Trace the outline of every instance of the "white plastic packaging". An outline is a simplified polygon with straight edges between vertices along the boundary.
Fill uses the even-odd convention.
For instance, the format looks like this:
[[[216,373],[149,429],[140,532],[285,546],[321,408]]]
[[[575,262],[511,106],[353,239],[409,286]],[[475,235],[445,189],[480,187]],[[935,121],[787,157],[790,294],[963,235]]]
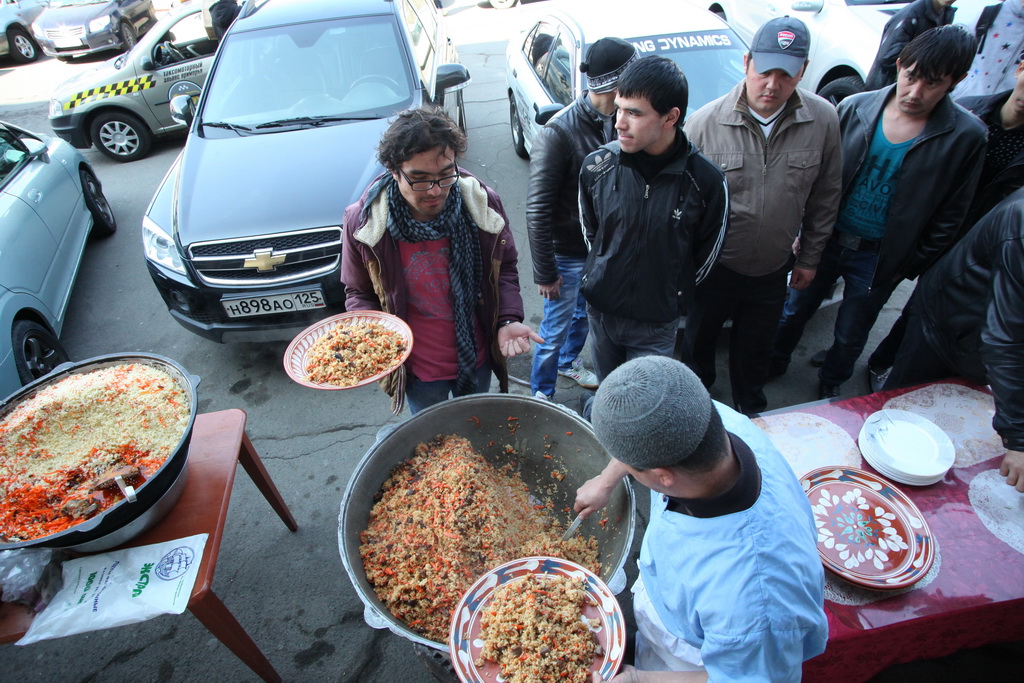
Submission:
[[[97,554],[65,562],[63,566],[64,585],[43,611],[36,616],[25,636],[15,644],[24,645],[43,640],[130,624],[150,619],[162,614],[180,614],[186,609],[197,576],[208,533],[162,543]]]

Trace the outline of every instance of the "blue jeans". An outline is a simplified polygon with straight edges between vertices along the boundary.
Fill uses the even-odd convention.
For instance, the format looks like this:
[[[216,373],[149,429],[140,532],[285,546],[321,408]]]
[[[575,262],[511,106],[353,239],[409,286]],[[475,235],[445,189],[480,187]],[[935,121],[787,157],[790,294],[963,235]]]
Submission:
[[[456,380],[423,381],[417,378],[410,372],[407,377],[405,397],[411,413],[413,415],[430,406],[444,401],[450,398],[456,387]],[[491,377],[491,362],[485,362],[477,371],[476,375],[477,385],[475,393],[487,393],[490,387]]]
[[[788,362],[803,333],[806,324],[817,310],[838,278],[844,278],[844,294],[838,310],[834,331],[834,341],[819,372],[820,383],[838,387],[852,376],[854,367],[867,342],[872,327],[880,311],[895,289],[896,284],[888,283],[872,287],[871,283],[875,270],[878,253],[871,251],[858,251],[840,246],[834,239],[828,241],[814,279],[805,290],[790,290],[777,333],[774,354],[778,361]]]
[[[543,318],[538,334],[546,343],[536,345],[533,357],[531,376],[531,390],[534,394],[539,391],[549,397],[554,396],[558,370],[568,370],[583,348],[588,335],[589,326],[584,297],[580,292],[581,279],[586,259],[560,256],[555,254],[558,273],[562,278],[559,300],[546,299],[544,303]]]

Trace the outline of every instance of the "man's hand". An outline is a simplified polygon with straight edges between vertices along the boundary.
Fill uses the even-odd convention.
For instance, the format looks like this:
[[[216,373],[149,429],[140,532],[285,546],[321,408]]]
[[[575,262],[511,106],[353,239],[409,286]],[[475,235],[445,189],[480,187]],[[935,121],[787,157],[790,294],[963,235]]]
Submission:
[[[608,503],[615,487],[621,479],[625,477],[628,473],[623,464],[619,461],[613,459],[599,475],[585,482],[577,491],[574,509],[581,517],[585,518],[605,507]]]
[[[1015,487],[1017,491],[1024,493],[1024,452],[1011,450],[1008,449],[1000,465],[1000,475],[1006,477],[1006,483],[1011,486]]]
[[[804,290],[813,280],[816,273],[816,269],[803,268],[799,267],[793,267],[791,274],[791,278],[789,284],[790,287],[796,290]]]
[[[514,322],[497,329],[497,338],[500,349],[504,357],[508,358],[529,352],[531,348],[530,340],[539,343],[545,342],[533,329],[521,322]]]
[[[538,285],[538,292],[541,297],[548,300],[556,300],[560,299],[560,287],[563,281],[562,277],[560,275],[554,283],[546,284],[542,284]]]

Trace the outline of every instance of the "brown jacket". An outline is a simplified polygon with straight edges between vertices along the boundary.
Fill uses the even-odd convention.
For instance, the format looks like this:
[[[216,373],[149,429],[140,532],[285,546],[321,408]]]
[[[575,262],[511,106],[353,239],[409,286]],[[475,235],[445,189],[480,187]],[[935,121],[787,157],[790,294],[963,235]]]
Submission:
[[[740,274],[753,277],[767,275],[784,267],[791,256],[794,239],[800,234],[800,249],[795,266],[810,269],[816,268],[835,221],[841,195],[842,167],[838,116],[833,106],[814,94],[797,88],[766,141],[759,125],[749,114],[743,80],[728,94],[709,103],[693,114],[685,124],[685,132],[704,154],[724,171],[727,179],[730,205],[730,225],[718,263]]]

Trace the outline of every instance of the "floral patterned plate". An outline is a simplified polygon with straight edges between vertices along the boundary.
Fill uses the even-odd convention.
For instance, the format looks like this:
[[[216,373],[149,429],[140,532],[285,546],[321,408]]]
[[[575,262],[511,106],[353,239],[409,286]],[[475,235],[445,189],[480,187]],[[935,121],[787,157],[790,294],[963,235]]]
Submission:
[[[825,567],[850,582],[868,588],[888,590],[907,587],[924,577],[934,561],[934,544],[927,524],[915,504],[889,482],[869,472],[855,468],[824,467],[813,470],[802,477],[801,482],[811,504],[817,531],[817,548]]]
[[[364,310],[341,313],[324,319],[306,328],[291,341],[284,354],[284,366],[287,376],[300,385],[315,389],[330,390],[343,390],[364,386],[376,381],[398,369],[408,358],[411,353],[413,342],[412,332],[407,323],[396,316],[379,311]],[[316,341],[340,324],[374,323],[396,332],[404,338],[406,347],[400,358],[386,370],[371,375],[350,386],[340,386],[313,382],[307,379],[306,365],[309,352]]]
[[[576,563],[554,557],[527,557],[508,562],[489,571],[479,578],[463,596],[453,615],[449,643],[452,665],[462,683],[500,682],[504,680],[496,663],[484,661],[484,666],[476,666],[484,643],[479,637],[482,625],[481,618],[497,587],[506,583],[522,579],[530,575],[555,577],[586,578],[588,591],[598,605],[584,607],[584,617],[598,620],[599,624],[594,633],[605,654],[596,656],[590,670],[598,672],[603,680],[611,680],[620,667],[624,657],[626,640],[625,625],[621,607],[608,587],[598,576]]]

